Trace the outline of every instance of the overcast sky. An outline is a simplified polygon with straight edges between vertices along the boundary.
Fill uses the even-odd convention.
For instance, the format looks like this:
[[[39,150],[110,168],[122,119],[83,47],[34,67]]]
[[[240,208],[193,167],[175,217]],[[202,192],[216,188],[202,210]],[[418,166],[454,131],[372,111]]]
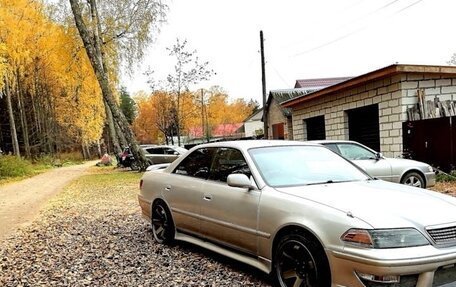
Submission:
[[[163,25],[141,66],[137,68],[132,77],[124,77],[123,83],[132,95],[140,90],[149,91],[147,79],[143,74],[149,66],[154,70],[156,79],[164,79],[173,70],[173,59],[169,57],[166,48],[172,46],[177,38],[187,39],[189,47],[197,50],[200,58],[208,61],[217,74],[210,80],[192,88],[207,88],[213,85],[218,85],[225,89],[232,98],[256,99],[261,103],[262,98],[259,31],[263,30],[265,41],[266,70],[267,90],[293,88],[296,79],[303,79],[360,75],[394,63],[407,64],[445,65],[456,50],[456,24],[455,19],[456,1],[452,0],[257,0],[171,0],[167,23]]]

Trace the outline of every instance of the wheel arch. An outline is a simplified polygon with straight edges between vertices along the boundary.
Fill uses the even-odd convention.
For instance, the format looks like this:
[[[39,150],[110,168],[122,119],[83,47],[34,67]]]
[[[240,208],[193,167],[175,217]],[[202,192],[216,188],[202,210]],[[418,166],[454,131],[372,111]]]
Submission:
[[[321,259],[320,264],[324,264],[324,270],[322,274],[326,274],[327,275],[322,277],[328,282],[325,282],[324,286],[330,286],[333,275],[332,273],[333,271],[330,263],[330,259],[327,254],[323,244],[320,238],[313,232],[309,229],[303,226],[295,224],[284,226],[275,234],[273,241],[272,248],[272,254],[271,275],[275,276],[277,274],[275,269],[276,251],[282,239],[288,235],[298,234],[304,237],[311,242],[314,248],[318,249],[318,254],[322,255],[317,257]]]
[[[273,241],[271,253],[272,255],[272,260],[274,260],[274,252],[276,249],[280,241],[284,236],[296,233],[299,233],[303,235],[310,240],[317,244],[320,249],[324,252],[325,250],[323,245],[320,239],[315,233],[304,227],[299,225],[294,224],[290,225],[284,226],[279,229],[274,236]]]
[[[424,172],[418,169],[414,168],[410,169],[409,169],[403,172],[400,178],[399,183],[402,183],[403,179],[409,174],[414,172],[418,174],[422,177],[424,183],[424,187],[422,188],[426,188],[427,186],[427,180],[425,175]]]

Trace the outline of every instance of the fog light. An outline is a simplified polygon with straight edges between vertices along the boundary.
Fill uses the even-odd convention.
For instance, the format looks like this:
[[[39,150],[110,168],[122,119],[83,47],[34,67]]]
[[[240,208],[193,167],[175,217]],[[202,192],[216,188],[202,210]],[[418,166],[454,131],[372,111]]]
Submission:
[[[359,278],[364,280],[379,283],[389,284],[394,283],[399,283],[400,281],[400,276],[398,275],[377,275],[367,274],[359,272],[356,272]]]

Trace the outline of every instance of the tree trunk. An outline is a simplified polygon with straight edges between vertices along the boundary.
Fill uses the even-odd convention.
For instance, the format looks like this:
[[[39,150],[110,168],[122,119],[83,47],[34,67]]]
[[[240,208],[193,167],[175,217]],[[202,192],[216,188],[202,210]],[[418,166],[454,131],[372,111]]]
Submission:
[[[118,140],[119,140],[122,146],[122,147],[126,147],[129,146],[129,143],[123,134],[118,123],[114,123],[115,125],[116,131],[118,136]]]
[[[106,120],[108,125],[109,131],[109,135],[112,141],[112,143],[115,153],[118,154],[122,152],[122,148],[121,148],[119,143],[117,134],[115,126],[113,119],[112,113],[105,101],[104,101],[106,117]]]
[[[9,84],[8,80],[5,80],[5,84],[6,98],[8,113],[10,125],[11,136],[12,138],[13,152],[19,159],[20,157],[20,153],[15,122],[12,106],[11,95]]]
[[[99,36],[95,38],[95,42],[84,21],[82,15],[81,9],[77,0],[69,0],[77,28],[82,39],[86,51],[100,86],[104,100],[104,103],[108,106],[112,113],[113,121],[117,123],[123,134],[130,145],[130,149],[134,157],[138,160],[138,164],[142,170],[145,170],[149,164],[144,154],[137,143],[137,142],[129,125],[127,120],[117,105],[110,87],[107,73],[105,71],[103,65],[101,48],[96,42],[101,43]],[[97,15],[96,4],[96,0],[90,0],[89,3],[95,12],[91,14]]]
[[[179,90],[177,96],[177,109],[176,124],[176,128],[178,140],[178,146],[182,145],[181,144],[180,133],[180,96],[181,98],[180,91],[180,87],[179,85]]]
[[[22,97],[22,93],[18,91],[18,103],[19,113],[21,121],[21,126],[24,143],[25,154],[26,158],[31,158],[30,144],[29,139],[28,125],[27,120],[26,113],[24,109],[24,103]]]

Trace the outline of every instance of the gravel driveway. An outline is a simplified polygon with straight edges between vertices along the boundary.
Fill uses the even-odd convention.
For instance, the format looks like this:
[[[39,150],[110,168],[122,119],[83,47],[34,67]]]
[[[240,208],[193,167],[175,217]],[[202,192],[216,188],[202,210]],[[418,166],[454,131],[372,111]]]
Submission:
[[[140,177],[139,173],[105,171],[91,171],[98,174],[86,175],[75,181],[50,202],[38,218],[30,225],[0,242],[0,286],[270,286],[267,276],[257,270],[215,254],[181,242],[172,248],[156,244],[152,239],[150,225],[142,220],[136,198],[138,183]]]

